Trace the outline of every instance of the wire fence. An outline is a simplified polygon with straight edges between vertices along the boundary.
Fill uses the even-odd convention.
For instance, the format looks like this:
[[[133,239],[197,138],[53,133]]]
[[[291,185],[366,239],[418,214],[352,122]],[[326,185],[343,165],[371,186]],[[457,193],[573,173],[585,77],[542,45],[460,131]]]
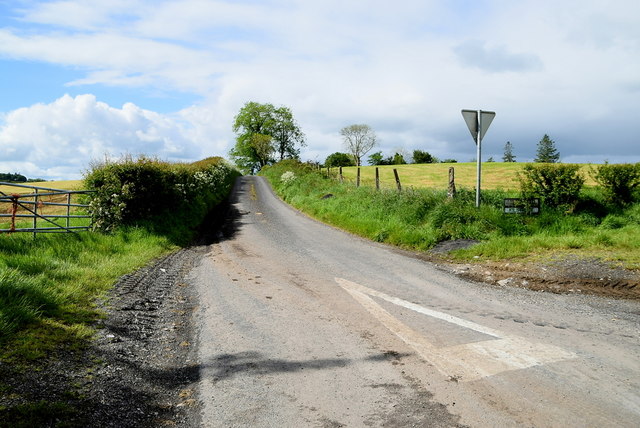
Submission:
[[[0,233],[32,232],[35,236],[39,233],[57,233],[62,232],[66,233],[90,229],[90,216],[85,212],[89,205],[79,202],[80,195],[84,195],[94,192],[86,190],[65,190],[5,182],[0,182]]]

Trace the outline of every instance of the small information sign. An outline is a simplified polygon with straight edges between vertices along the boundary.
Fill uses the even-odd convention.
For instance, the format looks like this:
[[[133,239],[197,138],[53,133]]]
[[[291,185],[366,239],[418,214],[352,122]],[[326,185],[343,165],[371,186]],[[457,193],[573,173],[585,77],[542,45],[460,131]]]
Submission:
[[[540,210],[540,198],[534,198],[526,200],[519,198],[504,198],[504,213],[509,214],[539,214]]]

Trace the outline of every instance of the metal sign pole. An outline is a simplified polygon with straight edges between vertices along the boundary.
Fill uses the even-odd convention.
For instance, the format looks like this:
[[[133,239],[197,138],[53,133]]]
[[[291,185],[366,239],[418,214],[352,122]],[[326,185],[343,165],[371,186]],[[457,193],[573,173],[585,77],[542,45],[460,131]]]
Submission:
[[[482,117],[481,110],[478,110],[477,115],[477,131],[478,129],[477,136],[477,169],[476,192],[476,207],[480,207],[480,200],[481,178],[481,134],[480,130],[482,130]]]

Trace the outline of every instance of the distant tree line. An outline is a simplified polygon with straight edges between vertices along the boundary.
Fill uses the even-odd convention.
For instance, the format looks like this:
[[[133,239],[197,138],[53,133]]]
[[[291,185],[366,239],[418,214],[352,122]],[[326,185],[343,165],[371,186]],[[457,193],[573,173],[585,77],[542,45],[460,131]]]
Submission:
[[[380,150],[368,156],[367,158],[369,165],[379,166],[386,165],[400,165],[412,163],[417,164],[442,163],[457,163],[456,159],[448,159],[440,160],[426,151],[420,150],[414,150],[411,157],[407,159],[404,153],[394,152],[394,154],[385,157]],[[353,155],[349,153],[336,152],[327,156],[324,167],[357,166]]]
[[[16,173],[0,173],[0,181],[11,182],[28,182],[27,178],[23,175]]]

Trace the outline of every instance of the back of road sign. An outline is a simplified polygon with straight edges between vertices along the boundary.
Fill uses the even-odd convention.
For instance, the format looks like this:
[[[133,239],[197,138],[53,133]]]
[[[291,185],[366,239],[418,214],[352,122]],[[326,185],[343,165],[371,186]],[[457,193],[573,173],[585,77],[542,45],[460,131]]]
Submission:
[[[478,110],[462,110],[462,114],[465,121],[475,142],[477,145],[478,139],[478,112],[481,116],[480,119],[481,127],[480,136],[480,140],[482,140],[484,136],[495,116],[495,112],[486,111]]]

